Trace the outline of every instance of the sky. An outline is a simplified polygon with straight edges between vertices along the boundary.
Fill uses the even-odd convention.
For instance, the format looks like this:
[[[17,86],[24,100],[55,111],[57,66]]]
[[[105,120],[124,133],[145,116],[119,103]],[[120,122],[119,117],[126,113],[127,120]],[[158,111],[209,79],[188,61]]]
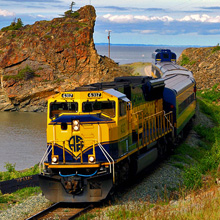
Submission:
[[[113,0],[109,1],[93,0],[74,0],[75,4],[72,10],[78,10],[80,7],[91,4],[95,7],[97,16],[96,20],[94,36],[95,43],[107,43],[108,30],[111,30],[111,44],[136,44],[159,45],[180,45],[186,46],[190,45],[207,46],[214,46],[220,43],[220,0],[177,0],[173,1],[167,0]],[[14,19],[21,18],[24,24],[32,24],[36,21],[43,20],[50,20],[63,14],[68,10],[72,1],[68,0],[34,0],[30,1],[26,0],[0,0],[0,29],[5,26],[9,26]]]

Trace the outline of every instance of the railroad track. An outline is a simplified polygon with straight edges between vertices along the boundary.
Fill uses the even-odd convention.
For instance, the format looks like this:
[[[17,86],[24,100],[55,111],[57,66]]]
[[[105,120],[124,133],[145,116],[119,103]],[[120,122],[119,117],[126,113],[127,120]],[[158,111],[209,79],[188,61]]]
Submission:
[[[52,220],[56,219],[63,220],[71,220],[76,218],[83,213],[84,213],[93,208],[93,205],[91,204],[88,205],[88,203],[86,206],[81,204],[75,204],[59,202],[60,203],[55,203],[55,204],[46,209],[27,219],[28,220]]]

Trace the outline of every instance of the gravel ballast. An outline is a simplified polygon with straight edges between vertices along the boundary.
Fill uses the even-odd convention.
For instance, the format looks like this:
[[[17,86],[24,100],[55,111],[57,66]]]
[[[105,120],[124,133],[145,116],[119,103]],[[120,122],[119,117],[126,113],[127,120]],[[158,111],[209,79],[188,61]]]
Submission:
[[[31,197],[27,199],[23,202],[19,204],[17,204],[8,209],[7,210],[0,213],[0,219],[3,220],[22,220],[26,219],[35,213],[36,213],[44,209],[50,205],[50,202],[41,194],[40,194],[36,196],[31,196]]]

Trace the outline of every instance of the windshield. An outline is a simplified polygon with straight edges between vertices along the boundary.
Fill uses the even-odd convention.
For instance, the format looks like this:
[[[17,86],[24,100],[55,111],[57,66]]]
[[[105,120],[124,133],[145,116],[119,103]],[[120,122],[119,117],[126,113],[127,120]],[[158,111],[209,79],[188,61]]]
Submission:
[[[88,102],[83,102],[82,106],[82,110],[83,112],[87,112],[102,113],[111,117],[115,117],[115,102],[113,101],[98,101],[92,102],[86,101]]]
[[[76,102],[52,102],[54,103],[50,103],[50,118],[55,117],[53,116],[58,115],[62,113],[71,113],[75,112],[74,113],[78,111],[78,103]]]

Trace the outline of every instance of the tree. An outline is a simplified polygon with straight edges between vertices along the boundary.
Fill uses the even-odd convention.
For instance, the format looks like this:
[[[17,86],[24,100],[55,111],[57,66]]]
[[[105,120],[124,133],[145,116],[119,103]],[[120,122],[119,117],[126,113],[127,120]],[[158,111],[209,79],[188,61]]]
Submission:
[[[73,11],[73,7],[75,4],[75,3],[73,0],[70,5],[70,10],[68,10],[65,12],[64,13],[64,17],[78,17],[79,15],[77,12]]]
[[[21,28],[22,26],[23,28],[23,23],[20,17],[19,19],[18,17],[17,21],[16,26],[17,24],[17,29]]]
[[[71,14],[73,11],[73,7],[75,4],[74,0],[73,2],[72,0],[70,7]]]

